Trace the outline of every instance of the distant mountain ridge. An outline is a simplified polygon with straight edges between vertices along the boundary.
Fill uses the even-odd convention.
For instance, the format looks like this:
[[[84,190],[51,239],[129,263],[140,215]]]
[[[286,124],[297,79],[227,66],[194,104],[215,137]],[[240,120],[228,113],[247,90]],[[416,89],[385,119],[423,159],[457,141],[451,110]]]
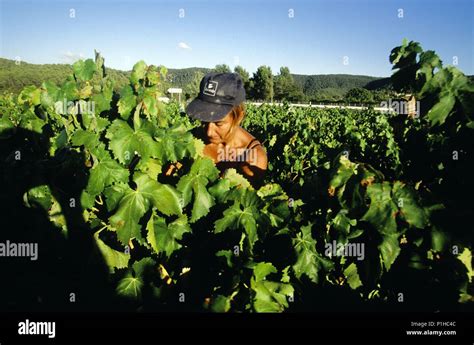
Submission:
[[[24,86],[33,85],[39,86],[44,80],[50,80],[58,84],[62,82],[68,75],[72,73],[72,66],[68,64],[32,64],[25,62],[18,64],[13,60],[0,58],[0,93],[9,92],[18,93]],[[369,90],[387,89],[390,85],[390,78],[383,78],[361,75],[337,74],[305,75],[297,74],[292,74],[295,84],[301,87],[305,95],[314,96],[340,96],[345,94],[349,90],[353,88],[365,88]],[[213,70],[210,68],[194,67],[178,69],[168,68],[168,79],[171,86],[183,88],[187,85],[192,82],[194,75],[198,72],[205,74]],[[115,88],[118,89],[127,83],[131,71],[123,71],[106,67],[106,72],[115,82]],[[474,77],[470,76],[472,80]]]
[[[16,63],[16,61],[3,58],[0,58],[0,94],[7,92],[18,93],[24,86],[33,85],[39,86],[43,81],[48,80],[58,84],[62,83],[68,75],[73,74],[72,65],[68,64],[32,64],[25,62]],[[130,72],[125,72],[109,68],[106,68],[106,72],[116,83],[116,88],[117,88],[128,83],[128,77]]]
[[[13,60],[0,58],[0,93],[7,91],[16,92],[20,91],[23,87],[34,84],[38,86],[45,80],[50,80],[56,83],[62,82],[68,75],[72,73],[72,66],[68,64],[33,64],[25,62],[18,64]],[[296,84],[301,87],[306,94],[311,94],[318,90],[332,88],[346,91],[351,88],[356,87],[364,87],[369,83],[380,80],[380,78],[375,77],[341,74],[319,75],[310,75],[292,74]],[[213,70],[211,68],[191,67],[180,69],[168,68],[168,78],[172,86],[182,88],[192,82],[195,73],[200,72],[205,74]],[[127,83],[131,71],[123,71],[106,67],[106,72],[116,81],[117,87]]]

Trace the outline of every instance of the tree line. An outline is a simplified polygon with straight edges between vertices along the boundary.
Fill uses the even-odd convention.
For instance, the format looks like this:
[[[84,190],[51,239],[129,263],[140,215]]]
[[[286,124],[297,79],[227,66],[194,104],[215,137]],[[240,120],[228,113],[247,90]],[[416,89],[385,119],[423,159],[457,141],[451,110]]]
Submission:
[[[272,102],[277,101],[285,101],[301,103],[314,102],[338,102],[353,103],[374,104],[385,101],[394,95],[388,79],[365,76],[343,75],[328,75],[306,76],[291,74],[289,68],[285,66],[281,67],[278,74],[274,76],[270,66],[260,66],[252,75],[240,65],[236,66],[233,70],[226,64],[217,64],[215,68],[207,71],[195,71],[190,83],[186,84],[183,89],[186,99],[196,97],[199,92],[200,82],[203,76],[209,71],[225,73],[238,73],[244,82],[247,99]]]
[[[388,78],[379,78],[367,76],[338,74],[328,75],[304,75],[292,74],[287,66],[283,66],[275,76],[270,66],[261,65],[252,75],[241,66],[237,66],[232,70],[227,64],[219,64],[212,68],[202,68],[168,69],[168,78],[163,83],[164,92],[170,87],[183,88],[183,98],[188,100],[198,95],[201,78],[208,72],[235,72],[241,76],[245,84],[247,99],[258,101],[286,101],[299,103],[316,102],[329,102],[362,103],[367,104],[384,102],[391,96],[391,86]],[[39,65],[0,58],[0,93],[11,92],[17,94],[24,87],[30,85],[40,86],[43,81],[49,80],[57,84],[61,83],[72,71],[71,65],[63,64],[47,64]],[[107,68],[107,73],[114,81],[114,88],[119,91],[129,78],[130,71],[123,71]]]

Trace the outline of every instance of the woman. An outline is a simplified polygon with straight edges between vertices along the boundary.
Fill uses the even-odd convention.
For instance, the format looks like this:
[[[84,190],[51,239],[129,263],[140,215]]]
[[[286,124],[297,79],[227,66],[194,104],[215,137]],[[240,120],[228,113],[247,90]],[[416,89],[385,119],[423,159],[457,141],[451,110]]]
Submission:
[[[201,79],[199,95],[186,107],[186,113],[192,118],[203,122],[200,133],[196,133],[205,141],[204,154],[213,160],[218,168],[223,172],[227,169],[234,168],[250,181],[252,185],[257,188],[261,185],[268,162],[266,153],[260,142],[244,129],[240,125],[245,115],[245,108],[243,103],[245,99],[245,90],[241,77],[236,73],[209,73]]]

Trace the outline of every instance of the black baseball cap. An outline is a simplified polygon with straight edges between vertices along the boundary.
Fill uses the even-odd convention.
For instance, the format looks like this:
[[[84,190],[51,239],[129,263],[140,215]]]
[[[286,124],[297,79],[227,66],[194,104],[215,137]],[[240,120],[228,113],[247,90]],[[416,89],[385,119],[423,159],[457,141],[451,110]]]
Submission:
[[[245,101],[245,90],[243,81],[238,73],[224,73],[212,72],[205,75],[201,81],[199,94],[194,100],[190,102],[186,108],[186,113],[192,118],[207,122],[215,122],[224,118],[231,110],[235,106],[240,104]]]

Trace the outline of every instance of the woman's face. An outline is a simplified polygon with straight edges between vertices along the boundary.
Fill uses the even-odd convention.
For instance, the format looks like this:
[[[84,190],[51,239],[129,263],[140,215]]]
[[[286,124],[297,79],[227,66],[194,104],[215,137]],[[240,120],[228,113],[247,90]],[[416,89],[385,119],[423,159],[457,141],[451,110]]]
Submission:
[[[231,132],[233,121],[233,117],[230,111],[224,118],[216,122],[209,122],[203,123],[204,128],[208,141],[213,144],[222,144],[228,142],[231,138]]]

